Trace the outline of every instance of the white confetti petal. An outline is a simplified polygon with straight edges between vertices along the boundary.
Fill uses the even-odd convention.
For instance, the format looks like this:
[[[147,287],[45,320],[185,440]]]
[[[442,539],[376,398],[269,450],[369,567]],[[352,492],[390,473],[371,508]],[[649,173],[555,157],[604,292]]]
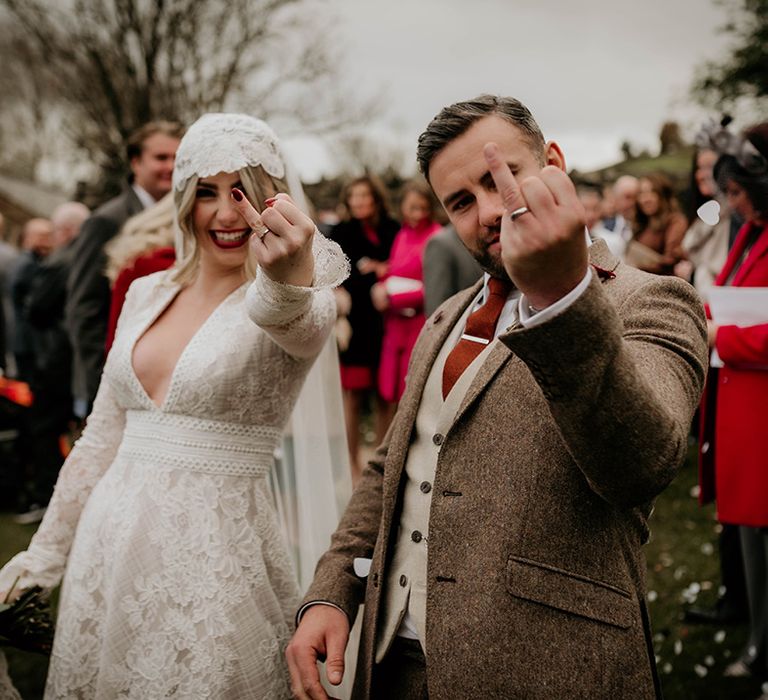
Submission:
[[[719,644],[723,643],[726,637],[726,633],[725,630],[719,630],[714,636],[714,641]]]
[[[723,653],[724,658],[726,658],[726,659],[731,657],[732,653],[730,649],[726,649]]]
[[[712,589],[714,584],[710,581],[702,581],[701,584],[701,589],[704,591],[708,591]]]
[[[647,598],[648,602],[654,602],[658,599],[658,595],[656,591],[652,590],[647,592]]]
[[[665,635],[660,633],[656,633],[653,637],[653,642],[658,643],[663,642],[665,638]]]
[[[673,669],[672,664],[668,663],[666,663],[662,668],[662,672],[665,674],[669,674],[671,673]]]
[[[708,655],[709,656],[705,657],[704,662],[706,666],[710,667],[714,666],[715,662],[714,656]]]
[[[703,554],[707,556],[711,556],[714,552],[714,547],[711,542],[706,542],[702,544],[700,549]]]
[[[761,688],[761,692],[764,694],[768,694],[768,682],[766,682],[762,684]]]
[[[694,667],[695,674],[696,673],[700,678],[704,678],[708,673],[708,669],[704,666],[700,664],[696,664]]]
[[[697,214],[702,221],[710,226],[714,226],[720,221],[720,204],[715,200],[710,200],[701,205],[697,210]]]
[[[675,655],[680,655],[682,652],[683,648],[683,644],[681,640],[676,640],[674,644],[674,651]]]
[[[699,498],[700,492],[700,487],[697,483],[697,485],[695,485],[691,488],[689,493],[692,498],[697,499]]]

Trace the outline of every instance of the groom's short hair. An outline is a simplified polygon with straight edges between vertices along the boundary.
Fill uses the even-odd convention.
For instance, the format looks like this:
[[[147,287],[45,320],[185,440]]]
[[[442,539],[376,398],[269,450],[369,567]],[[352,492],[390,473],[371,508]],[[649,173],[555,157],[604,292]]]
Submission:
[[[434,117],[418,140],[417,153],[417,160],[420,171],[429,182],[429,168],[432,161],[446,145],[464,133],[476,122],[485,116],[498,115],[520,129],[530,148],[543,167],[544,163],[545,141],[540,128],[526,106],[515,98],[483,94],[471,100],[456,103],[442,109],[438,115]]]

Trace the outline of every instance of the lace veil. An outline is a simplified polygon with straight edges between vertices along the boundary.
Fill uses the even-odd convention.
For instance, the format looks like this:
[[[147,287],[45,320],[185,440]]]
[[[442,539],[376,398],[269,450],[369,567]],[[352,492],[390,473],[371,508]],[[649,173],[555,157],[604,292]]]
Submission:
[[[294,553],[301,586],[304,591],[311,581],[316,562],[329,546],[331,535],[351,494],[351,483],[342,404],[337,350],[332,336],[309,372],[285,432],[282,448],[277,451],[271,478],[276,507],[287,539]],[[308,213],[308,205],[299,177],[284,153],[274,132],[265,122],[249,115],[214,113],[203,115],[187,131],[177,152],[173,176],[173,190],[181,190],[192,176],[204,177],[261,165],[268,174],[287,181],[290,196],[302,210]],[[316,230],[313,247],[316,257],[317,276],[328,279],[328,252],[322,244],[322,234]],[[185,256],[183,236],[176,222],[176,241],[177,259],[182,262]]]

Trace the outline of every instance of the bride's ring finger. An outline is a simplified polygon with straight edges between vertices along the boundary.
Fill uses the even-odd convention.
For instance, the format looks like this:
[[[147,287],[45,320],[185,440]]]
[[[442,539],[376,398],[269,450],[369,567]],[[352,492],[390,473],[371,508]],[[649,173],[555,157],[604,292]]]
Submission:
[[[265,236],[272,231],[267,227],[262,224],[261,227],[255,228],[254,231],[258,237],[263,244]]]

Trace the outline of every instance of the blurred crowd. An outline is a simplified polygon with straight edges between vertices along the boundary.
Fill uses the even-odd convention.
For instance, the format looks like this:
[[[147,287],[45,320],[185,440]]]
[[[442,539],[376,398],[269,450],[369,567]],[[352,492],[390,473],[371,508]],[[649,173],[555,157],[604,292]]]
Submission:
[[[18,522],[35,522],[42,517],[71,438],[90,410],[128,286],[138,277],[170,267],[175,259],[171,175],[182,126],[171,122],[154,122],[137,131],[127,144],[131,173],[124,192],[92,212],[79,202],[66,202],[45,218],[27,220],[18,243],[4,240],[0,217],[0,364],[2,376],[0,440],[4,507],[16,509]],[[477,281],[483,273],[450,226],[444,226],[428,184],[414,180],[389,193],[376,177],[367,175],[350,180],[344,188],[333,223],[319,224],[323,233],[338,242],[352,263],[352,274],[336,292],[338,315],[336,329],[350,458],[355,480],[360,476],[362,440],[382,440],[405,388],[410,354],[426,318],[447,298]],[[577,183],[591,242],[602,241],[623,262],[659,275],[675,275],[694,285],[706,304],[714,286],[768,287],[768,172],[768,126],[763,123],[723,150],[722,139],[696,147],[687,188],[677,192],[666,174],[624,175],[609,184]],[[711,372],[696,434],[701,436],[703,499],[716,497],[722,524],[723,597],[714,611],[690,610],[692,622],[750,621],[748,650],[727,671],[733,675],[768,673],[768,461],[760,443],[768,406],[768,312],[764,323],[747,328],[710,323],[710,345],[717,350],[724,366]],[[719,217],[701,214],[715,202]]]

